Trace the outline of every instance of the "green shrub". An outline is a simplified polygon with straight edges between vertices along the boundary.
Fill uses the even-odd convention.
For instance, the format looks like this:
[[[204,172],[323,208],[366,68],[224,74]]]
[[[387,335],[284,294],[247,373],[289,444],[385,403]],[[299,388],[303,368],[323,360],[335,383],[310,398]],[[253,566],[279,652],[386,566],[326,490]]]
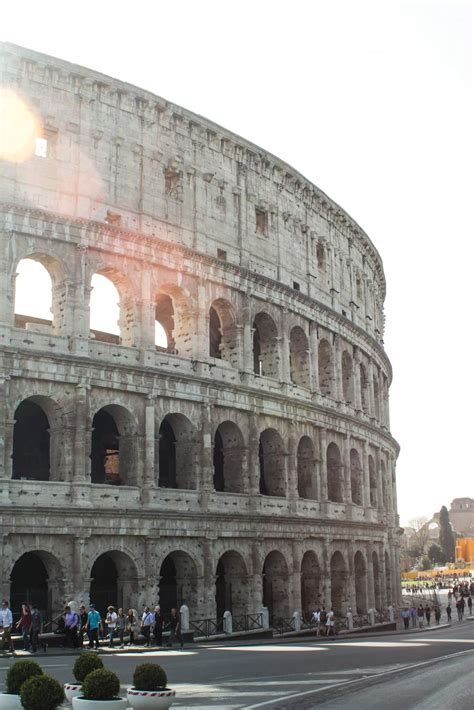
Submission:
[[[118,697],[120,690],[120,681],[116,674],[109,670],[105,669],[97,669],[88,674],[85,679],[83,685],[83,695],[86,699],[95,700],[110,700]]]
[[[43,671],[39,664],[33,661],[27,660],[22,660],[17,662],[12,666],[9,669],[6,676],[6,683],[7,693],[19,695],[22,684],[29,678],[33,676],[42,675]]]
[[[45,675],[39,675],[31,677],[25,681],[21,687],[20,695],[22,707],[26,710],[54,710],[59,707],[65,698],[63,687],[55,679]]]
[[[73,673],[75,678],[79,683],[83,683],[87,675],[92,671],[103,668],[103,660],[96,654],[92,653],[82,652],[76,659],[73,668]]]
[[[167,684],[167,675],[163,668],[157,664],[150,663],[148,664],[141,664],[136,667],[133,677],[133,685],[137,690],[150,691],[166,688]]]

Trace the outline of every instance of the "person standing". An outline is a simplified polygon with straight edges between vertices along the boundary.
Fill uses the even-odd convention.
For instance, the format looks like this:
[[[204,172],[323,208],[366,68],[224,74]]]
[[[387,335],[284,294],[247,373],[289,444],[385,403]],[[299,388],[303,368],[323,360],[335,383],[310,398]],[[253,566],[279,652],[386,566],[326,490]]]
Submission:
[[[99,648],[99,630],[101,622],[101,617],[99,613],[95,608],[92,603],[89,608],[88,618],[87,625],[87,631],[89,638],[89,648]]]
[[[446,607],[446,611],[447,619],[448,623],[451,623],[451,618],[452,610],[450,602],[449,601]]]
[[[430,626],[431,611],[431,607],[427,604],[426,603],[425,610],[425,615],[427,623],[427,626]]]
[[[183,648],[183,639],[181,633],[181,624],[180,617],[176,609],[172,607],[171,611],[170,622],[170,636],[168,640],[167,646],[171,647],[175,639],[180,643],[180,647]]]
[[[113,648],[113,641],[116,630],[117,622],[117,614],[113,606],[109,606],[107,610],[106,621],[108,637],[109,637],[109,647]]]
[[[161,612],[160,605],[155,606],[154,619],[154,626],[153,635],[157,646],[163,646],[163,628],[164,618]]]
[[[437,604],[434,608],[434,612],[435,620],[436,624],[439,625],[441,616],[441,611],[439,606]]]
[[[37,651],[38,644],[42,646],[44,652],[48,651],[47,650],[47,644],[39,638],[43,630],[43,622],[42,615],[35,604],[32,604],[31,611],[31,626],[30,639],[33,653],[36,653]]]
[[[409,630],[409,625],[411,613],[409,608],[403,608],[401,612],[401,616],[403,620],[405,630]]]
[[[415,605],[413,605],[411,609],[411,616],[412,628],[416,628],[417,624],[417,610]]]
[[[321,618],[321,610],[318,608],[317,610],[313,612],[312,619],[316,626],[316,636],[320,636]]]
[[[0,612],[0,628],[2,632],[2,642],[3,650],[5,650],[5,644],[8,644],[8,650],[12,653],[14,653],[14,649],[13,642],[11,636],[12,629],[13,623],[13,616],[7,600],[3,600],[2,605]]]
[[[129,635],[129,641],[128,645],[133,645],[135,641],[135,635],[138,630],[138,618],[136,614],[133,609],[129,609],[127,615],[126,630]]]
[[[469,610],[469,614],[471,617],[472,613],[472,606],[473,604],[471,595],[470,597],[469,595],[467,599],[467,603]]]
[[[30,644],[29,640],[31,628],[31,615],[28,603],[23,603],[21,613],[20,619],[15,626],[21,631],[23,642],[24,650],[29,652]]]
[[[142,615],[141,629],[145,640],[144,645],[149,647],[151,644],[151,630],[154,620],[154,614],[150,610],[148,606],[146,606]]]
[[[79,644],[78,643],[77,632],[78,630],[79,618],[75,611],[71,609],[71,606],[66,606],[64,615],[65,627],[65,643],[64,641],[66,647],[70,646],[73,648],[77,648]]]
[[[420,604],[417,611],[418,621],[419,628],[421,628],[423,627],[424,615],[424,610],[422,604]]]
[[[326,617],[326,636],[335,635],[335,626],[334,611],[332,608],[327,612]]]
[[[79,613],[79,620],[78,641],[80,646],[83,646],[84,635],[86,632],[88,617],[84,604],[80,606]]]
[[[119,608],[117,615],[117,631],[119,639],[120,644],[120,648],[124,648],[124,637],[127,621],[127,617],[124,612],[123,608]]]

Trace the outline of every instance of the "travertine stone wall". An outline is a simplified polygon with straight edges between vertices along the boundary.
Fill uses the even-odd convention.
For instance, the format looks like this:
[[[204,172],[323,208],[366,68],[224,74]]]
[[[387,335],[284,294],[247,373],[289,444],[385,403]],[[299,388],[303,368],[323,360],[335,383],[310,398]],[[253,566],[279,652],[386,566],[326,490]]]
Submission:
[[[0,177],[0,508],[2,512],[2,594],[9,596],[11,571],[23,553],[35,551],[47,569],[51,604],[55,609],[68,597],[88,600],[93,562],[108,552],[117,570],[121,604],[137,606],[158,601],[162,562],[171,554],[182,592],[195,618],[217,615],[224,601],[237,614],[256,612],[265,600],[276,619],[324,603],[338,610],[380,608],[399,600],[395,464],[398,447],[390,433],[388,395],[392,373],[383,345],[385,283],[381,259],[366,234],[337,204],[285,163],[225,129],[149,93],[83,68],[8,44],[0,45],[0,84],[10,86],[36,112],[47,147],[46,157],[33,155],[22,163],[3,162]],[[23,402],[38,406],[46,416],[49,429],[49,478],[44,482],[14,473],[19,409]],[[15,274],[24,257],[42,262],[52,280],[52,322],[14,318]],[[118,485],[91,482],[94,415],[105,410],[116,423],[119,443]],[[114,340],[89,331],[90,278],[99,272],[113,281],[120,295],[120,336]],[[177,489],[159,485],[164,421],[175,437]],[[166,351],[155,346],[155,316],[170,302],[173,346]],[[225,579],[232,596],[216,597],[216,581]],[[223,457],[221,477],[216,476],[216,446]]]

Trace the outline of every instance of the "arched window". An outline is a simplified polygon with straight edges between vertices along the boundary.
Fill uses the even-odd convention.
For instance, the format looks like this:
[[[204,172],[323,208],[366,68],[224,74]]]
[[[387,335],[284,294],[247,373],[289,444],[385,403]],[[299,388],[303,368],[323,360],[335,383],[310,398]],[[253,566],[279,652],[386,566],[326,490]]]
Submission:
[[[285,458],[283,441],[279,433],[274,429],[269,428],[261,432],[259,450],[260,476],[260,493],[264,495],[286,497],[286,475]]]
[[[15,318],[15,326],[25,328],[28,323],[46,326],[53,326],[52,305],[53,282],[50,274],[46,267],[39,261],[35,259],[26,258],[19,262],[16,269],[17,273],[15,283],[15,304],[14,308]]]
[[[319,341],[318,350],[318,362],[319,384],[321,393],[326,396],[331,396],[333,391],[333,378],[332,355],[331,348],[328,341],[324,339]]]
[[[155,345],[157,350],[170,353],[175,353],[175,344],[173,335],[174,329],[174,309],[172,300],[169,294],[159,293],[155,301]]]
[[[349,404],[354,403],[354,394],[353,371],[353,362],[351,356],[345,349],[342,354],[342,375],[343,397],[345,402]]]
[[[281,620],[289,618],[288,570],[288,566],[284,557],[280,551],[272,551],[266,556],[263,567],[263,605],[268,608],[271,624],[276,626]]]
[[[309,353],[307,336],[301,327],[295,326],[290,333],[290,373],[291,381],[302,387],[310,387],[309,376]]]
[[[112,281],[103,275],[99,274],[94,274],[91,281],[91,285],[92,289],[90,297],[90,328],[92,336],[97,340],[104,342],[116,343],[120,343],[120,329],[119,325],[120,317],[120,298],[118,290]]]
[[[364,556],[359,550],[355,555],[354,560],[355,589],[356,593],[356,608],[357,614],[366,614],[368,606],[367,601],[367,568]]]
[[[315,464],[314,446],[312,440],[307,436],[303,436],[298,443],[297,456],[298,493],[301,498],[317,500],[317,486]]]
[[[243,473],[243,448],[244,444],[242,435],[238,427],[233,422],[227,421],[220,424],[215,433],[213,459],[214,475],[213,477],[215,490],[231,493],[244,493],[246,488]]]
[[[23,479],[45,481],[50,479],[50,433],[48,417],[42,407],[32,399],[25,399],[17,408],[14,415],[13,450],[12,479]]]
[[[278,332],[275,324],[271,317],[264,313],[260,313],[255,316],[253,327],[254,328],[253,347],[254,370],[255,374],[278,379],[279,373],[278,340],[277,341]]]
[[[316,245],[316,250],[317,264],[319,269],[324,270],[326,266],[326,253],[325,248],[323,242],[318,241]]]
[[[335,443],[330,443],[327,448],[327,480],[328,500],[334,502],[343,502],[344,481],[343,476],[343,468],[340,451],[338,447]]]
[[[220,359],[230,363],[234,367],[239,367],[239,355],[237,339],[237,332],[235,318],[233,309],[230,303],[224,299],[216,299],[212,304],[209,311],[209,357]]]
[[[132,485],[137,483],[137,469],[136,428],[131,415],[123,406],[113,404],[103,407],[95,414],[92,423],[91,462],[91,483],[118,485],[126,484]]]
[[[367,376],[365,366],[360,362],[359,369],[360,384],[361,400],[361,406],[363,411],[366,412],[368,411],[368,395],[367,397],[368,385]]]
[[[375,467],[373,455],[369,455],[368,458],[369,470],[370,492],[370,505],[375,508],[378,504],[377,481]]]
[[[194,490],[196,486],[196,457],[197,453],[194,428],[190,421],[183,415],[173,413],[166,416],[161,423],[159,431],[159,487]]]

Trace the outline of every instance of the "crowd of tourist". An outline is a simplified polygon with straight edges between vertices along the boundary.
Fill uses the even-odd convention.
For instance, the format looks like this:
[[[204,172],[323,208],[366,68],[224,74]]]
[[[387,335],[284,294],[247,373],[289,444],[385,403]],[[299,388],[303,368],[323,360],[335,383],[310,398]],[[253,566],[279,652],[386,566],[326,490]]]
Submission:
[[[58,620],[58,631],[64,634],[64,647],[79,648],[79,647],[98,648],[100,639],[107,639],[110,648],[114,647],[116,638],[121,649],[126,645],[132,646],[140,641],[140,645],[148,646],[163,646],[163,632],[165,628],[170,631],[166,646],[170,647],[177,641],[182,649],[184,644],[181,629],[181,617],[174,607],[168,615],[164,615],[158,605],[152,611],[147,605],[141,614],[130,608],[126,614],[122,608],[108,607],[106,613],[103,617],[92,603],[88,609],[83,605],[76,611],[67,604]],[[43,631],[43,616],[39,609],[33,604],[22,603],[19,621],[14,624],[12,612],[7,601],[3,600],[0,612],[0,631],[2,635],[3,649],[14,653],[12,634],[15,630],[20,632],[24,651],[36,653],[40,645],[46,652],[48,644],[39,636]]]

